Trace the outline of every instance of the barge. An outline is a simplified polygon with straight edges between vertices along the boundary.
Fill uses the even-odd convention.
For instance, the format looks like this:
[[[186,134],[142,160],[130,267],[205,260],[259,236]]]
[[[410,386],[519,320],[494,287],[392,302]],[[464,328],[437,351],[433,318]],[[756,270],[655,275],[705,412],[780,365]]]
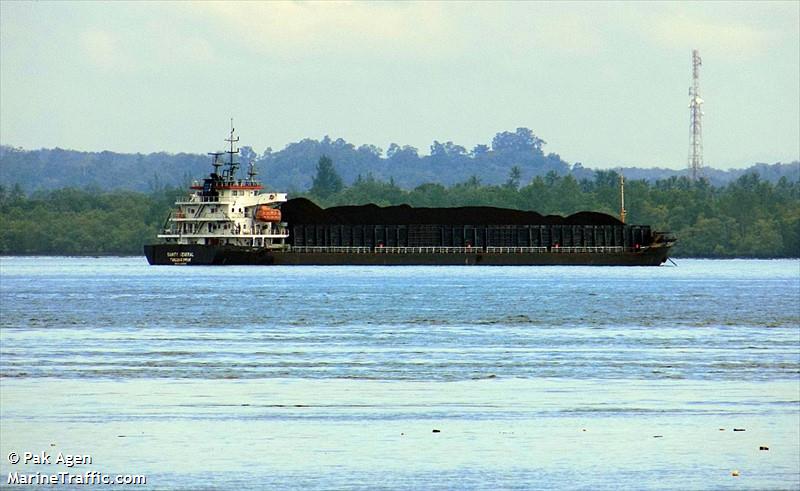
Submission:
[[[650,226],[625,224],[624,184],[621,180],[621,210],[619,219],[603,213],[581,212],[566,217],[541,215],[535,212],[486,207],[438,208],[414,208],[406,205],[386,207],[371,205],[321,208],[305,198],[288,199],[287,194],[263,190],[252,162],[244,179],[238,179],[237,140],[232,129],[228,139],[231,148],[225,153],[212,153],[212,172],[202,181],[193,182],[189,196],[178,200],[158,236],[161,242],[144,246],[144,254],[151,265],[557,265],[656,266],[664,263],[675,240],[669,233],[652,231]],[[224,164],[219,158],[227,153],[229,158]]]

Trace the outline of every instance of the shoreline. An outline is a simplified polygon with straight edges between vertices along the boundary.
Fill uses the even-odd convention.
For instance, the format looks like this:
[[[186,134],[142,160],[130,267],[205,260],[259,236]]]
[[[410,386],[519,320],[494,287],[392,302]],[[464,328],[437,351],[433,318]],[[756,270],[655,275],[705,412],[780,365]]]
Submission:
[[[18,257],[23,258],[42,257],[57,258],[55,257],[76,258],[145,258],[144,254],[106,253],[65,254],[42,254],[32,253],[30,254],[0,254],[0,258],[11,258]],[[800,256],[769,256],[765,257],[759,256],[672,256],[671,254],[670,259],[711,260],[800,260]]]

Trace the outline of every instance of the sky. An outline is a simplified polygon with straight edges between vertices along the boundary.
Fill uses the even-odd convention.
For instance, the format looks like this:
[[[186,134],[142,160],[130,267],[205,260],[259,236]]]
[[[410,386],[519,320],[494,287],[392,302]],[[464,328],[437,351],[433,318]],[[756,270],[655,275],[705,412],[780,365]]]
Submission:
[[[622,166],[685,168],[689,142],[689,96],[692,48],[702,56],[700,90],[704,103],[703,136],[705,165],[720,168],[743,168],[755,162],[788,162],[800,158],[800,2],[322,2],[29,2],[4,0],[0,2],[0,144],[31,149],[55,147],[91,151],[203,153],[222,148],[233,117],[242,143],[261,153],[269,146],[275,151],[303,138],[341,137],[354,144],[413,145],[426,155],[433,140],[454,142],[469,148],[490,142],[495,133],[526,126],[547,142],[544,152],[555,152],[568,162],[603,168]]]

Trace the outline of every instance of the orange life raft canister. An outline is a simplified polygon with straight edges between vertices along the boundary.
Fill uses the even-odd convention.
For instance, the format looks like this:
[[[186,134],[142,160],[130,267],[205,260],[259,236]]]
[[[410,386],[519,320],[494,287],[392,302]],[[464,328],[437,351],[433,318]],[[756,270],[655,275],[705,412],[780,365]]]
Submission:
[[[266,205],[260,205],[257,210],[256,215],[256,220],[263,222],[281,222],[281,213],[279,209],[273,208]]]

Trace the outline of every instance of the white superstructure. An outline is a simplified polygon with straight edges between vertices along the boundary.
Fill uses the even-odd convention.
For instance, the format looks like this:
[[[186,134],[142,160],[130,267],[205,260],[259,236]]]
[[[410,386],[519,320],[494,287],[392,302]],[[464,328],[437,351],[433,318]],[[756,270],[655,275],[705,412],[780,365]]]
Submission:
[[[239,151],[234,145],[238,140],[231,129],[231,135],[226,141],[230,142],[229,162],[222,164],[218,159],[221,153],[212,153],[214,170],[201,182],[196,180],[191,187],[192,192],[187,198],[175,202],[176,208],[172,210],[159,237],[166,243],[253,247],[275,249],[286,248],[285,241],[289,236],[286,224],[281,221],[279,205],[287,200],[287,193],[264,192],[261,183],[255,179],[256,171],[251,163],[247,179],[237,179],[236,174],[239,164],[233,158]]]

